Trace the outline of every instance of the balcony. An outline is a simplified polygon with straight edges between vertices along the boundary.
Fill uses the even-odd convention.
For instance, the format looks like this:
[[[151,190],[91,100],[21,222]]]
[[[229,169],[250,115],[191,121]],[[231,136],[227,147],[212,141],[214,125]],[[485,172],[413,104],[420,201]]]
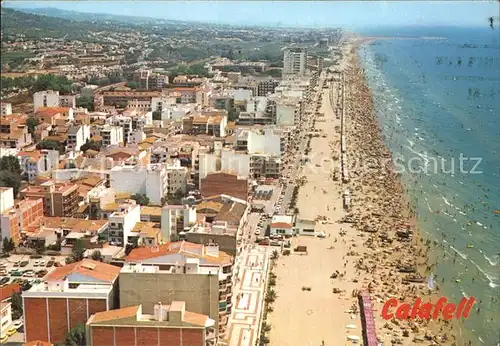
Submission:
[[[207,340],[207,341],[211,339],[214,339],[216,336],[216,332],[214,328],[207,328],[206,330],[205,337]]]

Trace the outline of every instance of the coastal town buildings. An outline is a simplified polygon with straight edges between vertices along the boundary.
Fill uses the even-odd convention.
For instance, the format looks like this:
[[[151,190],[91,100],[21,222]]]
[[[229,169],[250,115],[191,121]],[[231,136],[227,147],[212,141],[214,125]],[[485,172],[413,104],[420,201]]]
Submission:
[[[142,311],[153,315],[155,306],[159,301],[163,304],[170,304],[174,301],[185,301],[186,308],[193,312],[206,315],[215,321],[215,328],[217,333],[225,333],[228,315],[232,309],[232,294],[233,278],[232,274],[233,258],[220,250],[217,244],[200,245],[183,241],[179,242],[168,243],[152,248],[136,248],[127,257],[124,265],[120,273],[120,305],[124,307],[142,305]],[[141,281],[141,285],[136,284]]]
[[[57,216],[61,217],[66,216],[73,216],[78,207],[78,185],[70,183],[59,183],[52,181],[48,181],[36,186],[29,186],[20,191],[21,198],[43,198],[44,215],[49,216]]]
[[[187,346],[196,345],[215,345],[216,335],[214,327],[216,322],[206,315],[196,313],[186,310],[186,303],[182,301],[172,301],[168,306],[160,302],[154,306],[154,312],[149,314],[143,313],[141,305],[122,308],[110,311],[96,313],[89,318],[86,325],[86,333],[88,340],[88,345],[93,346],[107,345],[111,346],[132,345],[140,344],[146,346],[169,345]]]
[[[0,302],[0,337],[4,338],[5,337],[6,337],[8,332],[11,327],[12,323],[12,310],[11,305],[13,305],[9,302]]]
[[[117,287],[120,268],[118,267],[96,261],[85,259],[85,260],[67,265],[54,270],[40,283],[33,286],[22,294],[24,311],[25,341],[45,340],[56,343],[63,342],[67,333],[73,328],[80,324],[85,324],[92,315],[99,312],[110,310],[118,307],[118,294]]]
[[[21,242],[22,236],[22,232],[27,232],[30,228],[38,223],[43,215],[43,198],[31,198],[17,201],[9,207],[9,202],[5,203],[3,210],[0,215],[1,237],[5,237],[13,240],[13,242],[17,245]]]
[[[284,68],[283,69],[283,73],[286,74],[302,75],[306,72],[307,56],[307,50],[304,48],[288,48],[284,50],[283,64]]]
[[[140,194],[146,195],[154,205],[161,205],[162,199],[168,195],[169,191],[167,166],[160,164],[149,164],[145,166],[138,166],[122,165],[113,167],[110,171],[110,187],[119,193]],[[172,183],[176,182],[174,186],[182,189],[183,182],[178,177],[177,180],[172,179]],[[176,170],[172,167],[172,171]]]
[[[0,116],[4,116],[12,114],[12,104],[8,102],[2,102],[4,101],[0,102]]]

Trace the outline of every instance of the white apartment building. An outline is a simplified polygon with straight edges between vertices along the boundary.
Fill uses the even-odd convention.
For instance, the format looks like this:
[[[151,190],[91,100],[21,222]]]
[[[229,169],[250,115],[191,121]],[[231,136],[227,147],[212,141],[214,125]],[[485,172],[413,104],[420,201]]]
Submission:
[[[173,195],[178,194],[184,196],[187,190],[187,182],[188,172],[187,167],[182,167],[180,161],[181,160],[174,160],[172,164],[167,164],[166,168],[167,172],[168,194]]]
[[[176,100],[174,97],[170,97],[163,95],[159,97],[152,97],[151,102],[151,108],[152,112],[158,111],[162,113],[162,120],[164,120],[163,118],[163,114],[166,113],[168,114],[168,109],[171,107],[175,106],[176,102]],[[171,117],[166,117],[167,119]]]
[[[114,189],[117,193],[144,194],[150,199],[150,203],[156,205],[161,205],[162,199],[168,195],[168,176],[165,164],[150,164],[144,167],[142,166],[134,166],[122,165],[113,167],[110,171],[110,187]]]
[[[14,197],[13,188],[9,187],[0,187],[0,213],[1,213],[14,207]]]
[[[59,151],[55,150],[44,150],[39,150],[39,157],[36,155],[24,155],[24,152],[19,152],[17,156],[19,160],[22,171],[27,175],[30,182],[34,181],[37,176],[42,175],[51,175],[52,171],[58,169],[59,164],[60,160],[60,156]]]
[[[266,110],[268,103],[267,97],[261,96],[257,96],[247,100],[246,107],[246,112],[259,112],[264,113]]]
[[[0,300],[0,337],[2,338],[6,336],[8,336],[7,333],[11,327],[12,321],[12,315],[11,302],[1,302]]]
[[[292,101],[281,101],[276,104],[276,125],[285,126],[290,126],[296,124],[296,110],[297,104]]]
[[[102,138],[102,143],[103,147],[105,147],[111,145],[117,145],[122,142],[124,141],[124,130],[122,127],[118,126],[114,126],[107,124],[100,129],[100,135]]]
[[[68,130],[68,136],[66,150],[69,151],[79,151],[82,145],[84,145],[89,138],[90,140],[90,129],[89,125],[79,125],[77,126],[71,126]]]
[[[127,143],[132,143],[136,144],[141,142],[147,137],[145,133],[141,130],[137,129],[138,130],[133,130],[133,131],[129,133],[128,139]]]
[[[59,95],[59,91],[48,90],[46,91],[40,91],[33,94],[34,109],[35,113],[39,108],[44,107],[63,107],[76,108],[76,95]]]
[[[250,156],[246,152],[238,151],[228,148],[224,148],[221,152],[221,170],[224,172],[229,172],[237,175],[245,179],[249,177],[250,171]],[[207,173],[213,173],[216,171],[211,171]]]
[[[119,115],[115,115],[106,119],[106,123],[110,125],[115,126],[122,128],[122,132],[123,132],[122,138],[128,142],[129,142],[129,136],[132,131],[132,118],[129,116]]]
[[[240,130],[236,135],[236,149],[248,151],[251,154],[258,154],[281,155],[282,139],[281,133],[280,133],[273,128],[263,128],[265,129],[245,130]]]
[[[60,95],[59,98],[59,106],[61,107],[65,107],[76,108],[76,95]]]
[[[58,107],[59,105],[59,92],[57,91],[50,90],[46,91],[40,91],[33,94],[34,110],[35,112],[39,109],[37,108],[46,107]]]
[[[277,178],[280,176],[281,168],[281,159],[279,156],[266,154],[250,154],[250,174],[252,178]]]
[[[304,75],[306,70],[307,60],[307,50],[304,48],[289,48],[284,51],[283,67],[284,66],[283,70],[283,74]]]
[[[234,101],[247,101],[251,99],[253,95],[252,90],[244,89],[237,89],[235,90],[229,90],[228,93],[232,94],[234,98]]]
[[[181,205],[166,205],[162,207],[161,220],[161,227],[162,237],[164,241],[173,241],[178,240],[179,234],[188,228],[196,223],[197,215],[195,206]]]
[[[137,204],[132,201],[129,203],[125,203],[119,206],[119,210],[114,212],[108,216],[109,224],[108,237],[111,245],[123,246],[127,244],[130,236],[132,236],[132,231],[138,222],[140,222],[140,213],[141,207]]]
[[[1,105],[1,110],[0,115],[3,116],[12,114],[12,105],[11,103],[3,102],[2,100]]]

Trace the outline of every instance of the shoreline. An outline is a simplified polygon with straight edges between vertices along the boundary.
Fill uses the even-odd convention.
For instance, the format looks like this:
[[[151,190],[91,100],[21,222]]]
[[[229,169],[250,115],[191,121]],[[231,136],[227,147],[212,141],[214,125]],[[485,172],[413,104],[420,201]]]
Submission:
[[[354,196],[353,215],[361,220],[355,227],[361,231],[371,227],[378,227],[376,235],[371,236],[369,246],[373,249],[386,249],[381,257],[379,251],[372,251],[370,256],[377,258],[377,263],[366,271],[377,271],[382,267],[381,274],[375,275],[369,286],[373,298],[375,310],[380,310],[387,299],[396,297],[402,302],[410,303],[419,297],[432,302],[438,299],[439,289],[437,284],[434,292],[428,289],[425,284],[402,284],[398,282],[404,275],[396,274],[395,278],[393,273],[398,271],[398,266],[412,266],[421,277],[425,278],[431,271],[434,265],[429,265],[430,242],[425,242],[421,232],[418,228],[417,217],[402,184],[400,177],[392,171],[393,166],[391,161],[391,167],[382,167],[376,174],[383,174],[377,178],[372,171],[354,171],[352,182],[349,183],[352,192],[361,191],[361,196]],[[377,38],[361,38],[353,41],[346,57],[347,65],[345,70],[347,94],[346,113],[347,147],[353,149],[354,157],[357,161],[373,158],[381,160],[393,155],[385,144],[378,119],[374,113],[372,93],[367,84],[366,77],[357,54],[360,45],[369,43]],[[381,340],[383,335],[397,337],[393,331],[398,328],[402,337],[404,330],[409,331],[409,336],[420,333],[418,340],[432,336],[435,341],[445,344],[449,342],[461,342],[452,330],[458,326],[458,322],[448,322],[437,320],[393,323],[382,320],[380,314],[376,312],[375,317],[378,336]],[[393,237],[401,224],[413,231],[413,238],[406,246]],[[364,202],[369,202],[368,208],[358,202],[364,197]],[[374,209],[370,216],[366,209]],[[425,334],[421,336],[421,329],[425,329]],[[385,239],[381,241],[381,230]],[[389,282],[394,284],[387,288]],[[392,239],[388,245],[387,239]],[[364,260],[369,258],[365,255]]]

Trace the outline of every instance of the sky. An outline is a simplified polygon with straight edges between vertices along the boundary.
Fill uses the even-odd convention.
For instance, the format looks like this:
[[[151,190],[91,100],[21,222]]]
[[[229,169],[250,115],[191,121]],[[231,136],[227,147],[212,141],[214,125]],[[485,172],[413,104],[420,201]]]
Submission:
[[[456,26],[471,27],[485,25],[489,16],[499,16],[500,2],[496,0],[456,1],[409,1],[405,0],[395,1],[283,1],[121,1],[11,1],[3,2],[11,7],[33,8],[38,7],[51,7],[82,12],[101,13],[141,16],[156,18],[246,25],[250,24],[263,25],[267,24],[303,27],[333,27],[356,28],[386,26]]]

